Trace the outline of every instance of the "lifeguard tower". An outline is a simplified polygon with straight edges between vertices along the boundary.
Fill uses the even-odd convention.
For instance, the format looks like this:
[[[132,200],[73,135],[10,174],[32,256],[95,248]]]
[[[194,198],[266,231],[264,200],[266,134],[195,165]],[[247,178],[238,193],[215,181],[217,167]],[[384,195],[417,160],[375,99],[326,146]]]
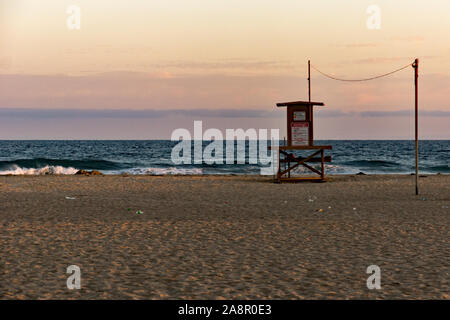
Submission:
[[[314,107],[325,106],[322,102],[296,101],[292,102],[277,103],[277,107],[287,107],[287,143],[279,147],[278,158],[277,182],[288,181],[304,180],[321,181],[325,181],[325,162],[331,162],[331,156],[325,156],[325,150],[332,150],[332,145],[314,145],[314,141],[313,130],[314,126],[313,117],[313,111]],[[299,176],[291,177],[291,171],[300,166],[302,166],[319,176]],[[305,157],[295,156],[294,152],[298,150],[311,150],[311,154]],[[307,163],[321,163],[320,171]]]

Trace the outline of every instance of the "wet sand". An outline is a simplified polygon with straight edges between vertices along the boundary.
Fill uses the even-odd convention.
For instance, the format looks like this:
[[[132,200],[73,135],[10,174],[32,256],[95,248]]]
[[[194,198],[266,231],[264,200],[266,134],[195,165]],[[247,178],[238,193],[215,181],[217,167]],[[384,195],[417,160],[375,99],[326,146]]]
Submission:
[[[222,176],[128,176],[0,176],[0,298],[5,299],[415,299],[449,299],[450,245],[450,175],[420,177],[421,195],[415,197],[413,176],[347,176],[333,177],[325,183],[274,184],[266,177]],[[81,269],[81,290],[69,290],[66,286],[66,267],[77,264]],[[381,268],[381,290],[368,290],[366,268],[374,264]]]

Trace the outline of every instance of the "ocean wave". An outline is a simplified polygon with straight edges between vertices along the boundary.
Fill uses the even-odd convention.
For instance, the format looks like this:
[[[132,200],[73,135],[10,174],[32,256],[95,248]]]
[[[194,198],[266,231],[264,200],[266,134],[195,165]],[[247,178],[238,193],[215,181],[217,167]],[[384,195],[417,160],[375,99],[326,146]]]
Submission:
[[[450,165],[437,165],[439,166],[435,166],[425,167],[425,170],[438,173],[450,173]]]
[[[76,160],[66,159],[59,159],[37,158],[30,159],[18,159],[14,160],[0,161],[0,170],[9,170],[15,166],[23,168],[37,168],[54,167],[77,168],[88,170],[115,170],[126,168],[131,166],[131,164],[125,163],[115,162],[107,160],[89,159]]]
[[[72,167],[52,166],[46,166],[39,168],[30,168],[20,167],[16,165],[12,165],[10,169],[0,171],[0,175],[73,175],[79,170]]]
[[[352,169],[337,165],[330,164],[326,164],[324,165],[326,174],[348,174],[357,172],[356,168],[352,170]],[[300,174],[307,173],[311,173],[311,172],[308,168],[301,166],[302,167],[299,166],[293,170],[294,173],[298,173]],[[320,165],[314,164],[309,164],[310,166],[319,170],[320,170]]]
[[[349,166],[356,167],[377,168],[381,167],[388,168],[400,167],[401,165],[398,163],[393,161],[379,160],[355,160],[351,161],[343,162],[342,164]]]
[[[171,167],[163,168],[151,167],[149,168],[135,168],[123,171],[122,173],[126,173],[134,175],[201,175],[203,174],[203,170],[199,168],[181,168]]]
[[[203,175],[203,170],[196,168],[179,168],[173,167],[161,168],[152,167],[148,168],[132,168],[127,170],[113,171],[103,171],[104,174],[122,174],[126,173],[132,175],[199,175]],[[12,165],[9,169],[4,170],[0,170],[0,175],[74,175],[79,170],[73,167],[51,166],[46,166],[38,168],[32,168],[20,167],[16,165]]]

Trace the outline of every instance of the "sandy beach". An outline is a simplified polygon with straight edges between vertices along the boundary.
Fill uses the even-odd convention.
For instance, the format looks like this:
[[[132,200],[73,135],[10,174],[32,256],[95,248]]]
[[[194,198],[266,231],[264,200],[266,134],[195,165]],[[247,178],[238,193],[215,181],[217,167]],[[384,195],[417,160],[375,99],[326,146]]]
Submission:
[[[450,245],[450,175],[434,175],[420,178],[421,196],[414,195],[414,180],[413,176],[335,176],[325,183],[273,184],[269,178],[254,176],[0,176],[0,298],[7,299],[404,299],[449,299]],[[68,290],[66,269],[70,264],[81,267],[81,290]],[[368,290],[366,268],[374,264],[381,268],[381,290]]]

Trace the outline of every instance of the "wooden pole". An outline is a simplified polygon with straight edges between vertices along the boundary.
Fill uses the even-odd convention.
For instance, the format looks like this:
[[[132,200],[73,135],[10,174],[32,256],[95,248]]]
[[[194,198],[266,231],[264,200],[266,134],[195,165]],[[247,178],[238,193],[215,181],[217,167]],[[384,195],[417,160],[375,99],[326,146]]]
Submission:
[[[415,59],[414,65],[413,66],[415,70],[415,185],[416,183],[415,190],[417,196],[419,194],[418,185],[418,154],[418,77],[419,59]]]
[[[308,143],[309,145],[313,145],[314,144],[313,135],[314,130],[313,123],[313,108],[311,104],[311,64],[309,59],[308,62],[308,98],[309,104],[308,108],[309,118],[309,122],[310,128],[308,129],[309,131],[309,139]]]
[[[311,73],[310,64],[310,60],[308,60],[308,100],[310,104],[311,102]]]
[[[311,121],[312,114],[311,99],[311,68],[310,60],[308,60],[308,92],[309,112],[309,121]]]

